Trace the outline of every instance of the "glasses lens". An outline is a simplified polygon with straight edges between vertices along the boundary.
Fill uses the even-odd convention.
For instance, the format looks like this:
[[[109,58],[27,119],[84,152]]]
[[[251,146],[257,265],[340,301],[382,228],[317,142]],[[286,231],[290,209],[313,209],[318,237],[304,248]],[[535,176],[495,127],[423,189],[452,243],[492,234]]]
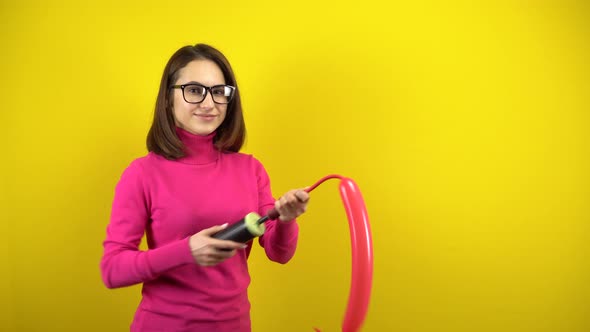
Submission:
[[[204,98],[206,91],[205,87],[198,85],[187,85],[184,89],[184,96],[187,102],[192,103],[196,103],[201,102]]]
[[[225,85],[221,85],[219,86],[215,86],[211,88],[211,92],[213,100],[217,103],[226,104],[230,102],[232,98],[234,93],[234,88],[231,86]]]

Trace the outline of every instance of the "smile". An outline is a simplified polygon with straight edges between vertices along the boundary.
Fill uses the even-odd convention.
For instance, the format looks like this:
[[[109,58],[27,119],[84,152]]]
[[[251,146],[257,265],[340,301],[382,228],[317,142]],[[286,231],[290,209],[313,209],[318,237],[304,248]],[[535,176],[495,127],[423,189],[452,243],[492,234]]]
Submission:
[[[200,121],[207,122],[212,122],[216,120],[218,116],[219,115],[207,114],[193,114],[193,116],[198,117],[196,118]]]

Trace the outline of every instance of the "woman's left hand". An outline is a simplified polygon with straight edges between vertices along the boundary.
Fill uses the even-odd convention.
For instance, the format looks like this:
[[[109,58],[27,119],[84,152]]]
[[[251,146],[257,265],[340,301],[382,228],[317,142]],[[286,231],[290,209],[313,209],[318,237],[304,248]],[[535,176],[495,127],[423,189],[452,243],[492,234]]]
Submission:
[[[279,220],[283,222],[288,222],[296,218],[305,212],[306,210],[309,199],[309,194],[302,189],[297,189],[293,190],[290,190],[275,202],[275,208],[280,215]]]

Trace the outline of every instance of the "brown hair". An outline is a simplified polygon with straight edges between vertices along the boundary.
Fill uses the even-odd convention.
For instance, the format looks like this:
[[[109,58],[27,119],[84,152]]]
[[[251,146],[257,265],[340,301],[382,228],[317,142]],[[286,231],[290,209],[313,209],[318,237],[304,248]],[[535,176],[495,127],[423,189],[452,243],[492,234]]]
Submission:
[[[219,150],[224,151],[238,152],[241,148],[245,139],[246,131],[243,116],[239,91],[233,71],[226,57],[218,50],[206,44],[197,44],[193,46],[185,46],[176,51],[169,60],[164,70],[157,98],[153,121],[147,136],[147,149],[168,159],[174,160],[185,156],[184,146],[176,133],[176,126],[173,111],[173,91],[169,88],[178,80],[179,71],[192,61],[197,60],[210,60],[217,64],[223,73],[226,84],[236,87],[235,95],[227,107],[226,117],[221,125],[217,128],[214,143]]]

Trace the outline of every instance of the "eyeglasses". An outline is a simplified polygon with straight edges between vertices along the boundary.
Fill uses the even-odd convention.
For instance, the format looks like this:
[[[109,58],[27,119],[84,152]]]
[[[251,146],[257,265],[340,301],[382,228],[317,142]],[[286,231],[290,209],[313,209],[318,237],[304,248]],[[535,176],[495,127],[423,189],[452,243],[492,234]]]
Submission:
[[[210,93],[214,102],[218,104],[228,104],[233,98],[236,88],[232,86],[228,85],[217,85],[209,87],[194,83],[189,84],[179,85],[174,85],[169,88],[181,89],[182,91],[184,100],[188,103],[195,104],[201,103],[206,97],[208,92]]]

